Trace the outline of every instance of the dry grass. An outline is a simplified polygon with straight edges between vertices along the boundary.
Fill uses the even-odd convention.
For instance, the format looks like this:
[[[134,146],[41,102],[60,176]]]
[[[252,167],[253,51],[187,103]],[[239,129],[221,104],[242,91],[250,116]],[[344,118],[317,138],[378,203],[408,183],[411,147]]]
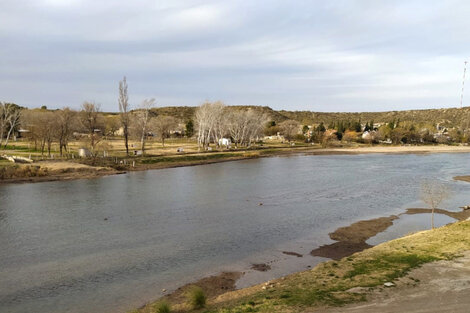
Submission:
[[[15,165],[17,164],[9,166],[0,166],[0,179],[4,180],[9,179],[25,178],[36,177],[40,177],[48,175],[48,170],[39,166],[25,165]]]

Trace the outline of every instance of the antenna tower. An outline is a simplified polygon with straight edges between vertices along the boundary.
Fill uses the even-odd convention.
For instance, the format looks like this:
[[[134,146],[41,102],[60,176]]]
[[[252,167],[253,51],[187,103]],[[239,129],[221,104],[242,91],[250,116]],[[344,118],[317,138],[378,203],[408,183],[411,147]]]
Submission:
[[[464,70],[463,75],[462,88],[461,92],[460,107],[463,108],[463,101],[464,91],[464,87],[466,71],[466,67],[468,62],[466,60],[464,63]]]

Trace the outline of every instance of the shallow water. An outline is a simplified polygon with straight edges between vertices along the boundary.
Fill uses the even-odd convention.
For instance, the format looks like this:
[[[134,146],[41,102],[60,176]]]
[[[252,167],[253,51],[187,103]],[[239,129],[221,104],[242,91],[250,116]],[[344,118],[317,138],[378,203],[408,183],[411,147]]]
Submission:
[[[322,260],[307,256],[308,252],[319,245],[332,242],[326,235],[338,227],[360,220],[400,213],[409,207],[424,207],[419,200],[420,181],[424,178],[434,178],[449,183],[454,195],[443,206],[453,210],[470,203],[470,184],[452,181],[452,176],[470,173],[470,154],[396,155],[378,155],[278,157],[133,173],[96,179],[0,186],[0,312],[124,312],[159,296],[162,288],[170,289],[205,275],[228,269],[248,270],[251,262],[272,262],[274,270],[263,273],[249,272],[238,284],[243,286],[305,268]],[[395,221],[389,230],[369,240],[376,243],[426,227],[427,214],[413,216],[410,222]],[[284,249],[306,254],[303,258],[282,255]]]

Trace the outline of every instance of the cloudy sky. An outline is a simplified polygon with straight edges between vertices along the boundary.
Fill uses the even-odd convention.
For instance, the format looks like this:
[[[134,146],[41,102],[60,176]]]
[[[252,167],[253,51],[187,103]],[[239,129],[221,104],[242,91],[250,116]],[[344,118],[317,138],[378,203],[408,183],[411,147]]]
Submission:
[[[455,107],[459,105],[464,61],[470,59],[470,1],[382,1],[370,0],[286,1],[278,0],[262,1],[136,0],[132,1],[110,0],[0,0],[0,99],[31,107],[46,105],[50,108],[68,106],[78,108],[84,100],[99,102],[103,110],[116,112],[118,83],[125,74],[128,80],[130,101],[135,107],[145,98],[156,97],[158,106],[197,105],[206,100],[223,100],[226,104],[267,105],[277,109],[327,111],[372,111],[423,108]],[[470,105],[470,92],[466,93],[463,104]]]

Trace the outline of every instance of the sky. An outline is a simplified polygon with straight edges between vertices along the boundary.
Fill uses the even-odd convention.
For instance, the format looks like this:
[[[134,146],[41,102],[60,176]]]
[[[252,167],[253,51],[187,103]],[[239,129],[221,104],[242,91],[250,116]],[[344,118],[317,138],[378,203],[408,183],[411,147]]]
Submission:
[[[125,0],[0,0],[0,101],[6,101],[29,107],[61,108],[67,106],[78,109],[84,101],[95,101],[105,111],[118,111],[118,82],[127,76],[130,104],[136,108],[145,98],[156,98],[157,106],[198,105],[205,101],[221,100],[228,105],[265,105],[280,110],[304,110],[330,112],[373,111],[456,107],[460,105],[464,60],[470,61],[470,1],[394,0],[387,1],[367,0],[313,0],[307,1],[287,0],[225,1],[173,0]],[[464,106],[470,106],[470,93],[464,94]]]

